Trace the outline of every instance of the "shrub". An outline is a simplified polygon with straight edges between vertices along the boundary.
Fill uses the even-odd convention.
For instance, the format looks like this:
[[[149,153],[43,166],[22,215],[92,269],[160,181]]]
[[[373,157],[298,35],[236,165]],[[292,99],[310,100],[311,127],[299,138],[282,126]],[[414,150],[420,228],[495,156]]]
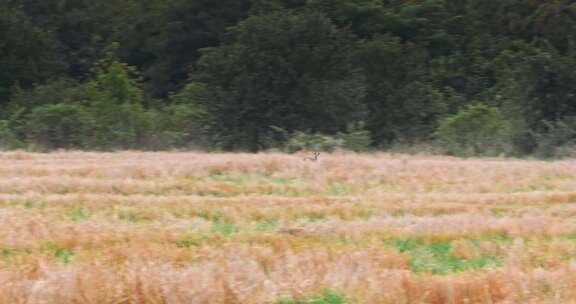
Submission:
[[[204,97],[204,87],[199,84],[193,83],[186,86],[180,93],[172,95],[170,99],[171,103],[158,111],[158,115],[156,120],[157,124],[156,134],[157,144],[163,143],[164,146],[169,146],[181,148],[193,145],[198,146],[209,146],[207,134],[211,121],[210,116],[205,109],[201,102]]]
[[[510,121],[506,120],[500,109],[482,104],[469,106],[452,116],[448,117],[441,121],[436,131],[435,135],[437,143],[444,152],[452,155],[465,156],[495,156],[501,154],[506,154],[511,152],[512,129]]]
[[[336,138],[343,141],[342,148],[356,152],[366,152],[370,150],[372,142],[370,131],[364,129],[364,122],[359,122],[361,123],[347,125],[347,132],[343,133],[342,132],[337,134]]]
[[[19,140],[18,140],[17,136],[13,130],[9,127],[9,121],[5,120],[0,120],[0,150],[8,150],[21,148],[25,145]]]
[[[552,122],[548,121],[544,122],[544,129],[540,132],[532,132],[532,136],[536,143],[535,156],[543,158],[555,158],[572,157],[576,156],[576,116],[570,116],[556,122]]]
[[[28,120],[25,126],[26,132],[29,142],[44,149],[56,149],[63,148],[68,149],[85,147],[85,142],[88,130],[92,127],[92,118],[83,106],[75,104],[62,103],[46,105],[34,108],[28,116]]]
[[[269,152],[278,152],[287,151],[287,144],[290,139],[291,135],[288,131],[280,127],[276,126],[269,126],[269,129],[265,132],[263,132],[260,149],[265,150]]]
[[[266,133],[263,141],[268,149],[281,150],[289,153],[293,153],[302,150],[331,152],[337,149],[344,149],[359,152],[364,152],[369,151],[372,143],[370,132],[364,129],[364,123],[349,124],[346,132],[340,132],[333,136],[316,133],[308,133],[297,131],[293,133],[289,133],[285,130],[276,126],[270,126],[270,130]]]
[[[344,140],[335,138],[330,136],[319,134],[309,134],[302,132],[294,132],[290,137],[286,145],[287,152],[292,153],[302,150],[316,151],[331,152],[344,145]]]

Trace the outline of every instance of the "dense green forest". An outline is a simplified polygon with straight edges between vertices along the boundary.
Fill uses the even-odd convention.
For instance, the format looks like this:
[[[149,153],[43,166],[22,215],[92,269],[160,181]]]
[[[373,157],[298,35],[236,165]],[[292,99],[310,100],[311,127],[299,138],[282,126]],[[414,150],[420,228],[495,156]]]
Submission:
[[[348,148],[359,151],[370,149],[428,149],[456,155],[535,155],[543,157],[570,156],[576,145],[576,3],[565,0],[127,0],[0,0],[0,148],[7,149],[53,150],[61,148],[99,150],[134,149],[156,150],[194,147],[219,150],[244,151]]]

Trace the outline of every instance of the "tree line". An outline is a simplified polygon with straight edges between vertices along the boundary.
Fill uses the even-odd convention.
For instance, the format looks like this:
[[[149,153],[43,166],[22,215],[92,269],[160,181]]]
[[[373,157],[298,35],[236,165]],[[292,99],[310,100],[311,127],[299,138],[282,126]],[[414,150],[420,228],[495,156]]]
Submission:
[[[155,150],[194,147],[232,151],[244,151],[348,148],[354,150],[428,148],[455,155],[570,156],[576,141],[576,5],[567,0],[205,0],[0,0],[0,148],[113,150],[118,149],[146,149]]]

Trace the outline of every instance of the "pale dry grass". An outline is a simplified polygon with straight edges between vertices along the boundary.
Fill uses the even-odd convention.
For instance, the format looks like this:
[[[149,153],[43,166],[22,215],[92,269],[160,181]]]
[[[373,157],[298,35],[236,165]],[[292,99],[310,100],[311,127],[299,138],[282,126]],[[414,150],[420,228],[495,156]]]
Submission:
[[[303,298],[329,288],[361,303],[576,303],[576,161],[550,162],[497,159],[461,159],[445,157],[424,157],[386,154],[358,155],[345,153],[321,154],[319,162],[303,162],[304,154],[228,154],[124,152],[120,153],[61,152],[48,154],[0,153],[0,303],[273,303],[282,297]]]

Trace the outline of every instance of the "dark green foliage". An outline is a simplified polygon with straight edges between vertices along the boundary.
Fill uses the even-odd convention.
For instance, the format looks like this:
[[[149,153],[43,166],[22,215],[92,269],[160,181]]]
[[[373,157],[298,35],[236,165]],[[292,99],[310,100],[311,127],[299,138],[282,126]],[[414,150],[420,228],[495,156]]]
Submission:
[[[266,15],[250,17],[229,31],[233,42],[222,46],[204,50],[199,65],[200,69],[195,78],[206,84],[211,96],[205,106],[218,123],[212,129],[224,149],[237,149],[256,150],[267,147],[265,138],[271,126],[277,126],[290,132],[301,130],[336,132],[344,128],[348,122],[363,118],[364,110],[361,100],[364,95],[362,75],[354,69],[349,60],[353,45],[353,37],[346,32],[338,29],[327,18],[317,13],[293,13],[281,11]]]
[[[143,38],[141,49],[130,50],[130,56],[136,51],[140,56],[134,58],[143,63],[142,70],[145,77],[149,79],[146,86],[148,92],[154,96],[164,96],[168,93],[182,88],[186,81],[192,67],[200,57],[199,49],[218,46],[226,28],[232,26],[248,16],[249,7],[249,0],[175,0],[173,1],[155,1],[157,6],[153,15],[149,11],[142,14],[144,22],[140,26],[150,34],[146,36],[134,31],[130,32]]]
[[[58,52],[59,43],[48,29],[43,28],[32,22],[22,9],[3,0],[0,7],[0,105],[5,104],[13,86],[29,87],[38,82],[42,82],[51,77],[62,75],[66,66]]]
[[[202,84],[194,83],[190,83],[179,93],[171,96],[171,102],[167,105],[161,108],[157,118],[158,128],[155,132],[158,142],[155,144],[160,148],[169,146],[172,147],[204,147],[208,145],[207,132],[210,125],[215,123],[202,104],[206,94],[206,89]]]
[[[532,133],[534,139],[536,143],[535,155],[544,158],[551,158],[572,157],[576,157],[576,116],[570,116],[556,122],[545,122],[545,128],[539,133]]]
[[[10,141],[17,144],[8,145],[14,148],[24,148],[31,138],[29,131],[35,132],[40,130],[30,130],[31,125],[28,120],[32,111],[37,108],[52,105],[64,103],[71,104],[84,105],[90,97],[84,88],[79,84],[73,80],[62,78],[57,78],[45,84],[38,84],[27,90],[17,87],[13,88],[10,103],[5,106],[6,111],[2,113],[4,116],[5,121],[4,125],[9,134],[6,138],[12,138]],[[54,129],[58,126],[52,126]]]
[[[34,108],[28,116],[25,129],[29,142],[35,146],[47,149],[80,149],[86,147],[85,135],[93,126],[93,119],[84,106],[76,104],[59,103],[47,105]]]
[[[5,120],[0,120],[0,150],[6,150],[22,148],[24,146],[23,142],[18,139],[17,136],[12,128],[10,128],[9,121]]]
[[[456,114],[442,120],[435,134],[438,144],[449,154],[465,156],[482,155],[493,155],[491,156],[508,153],[511,146],[511,125],[506,119],[500,110],[495,107],[491,107],[481,104],[467,107]]]
[[[422,68],[429,59],[427,50],[412,43],[403,44],[399,38],[384,34],[362,44],[355,57],[359,65],[363,67],[367,84],[367,95],[365,99],[368,110],[367,128],[371,133],[376,143],[382,145],[391,143],[399,139],[408,139],[423,138],[430,134],[434,127],[438,116],[447,111],[446,96],[427,79]]]
[[[64,78],[56,78],[44,84],[37,84],[28,90],[23,90],[20,88],[14,88],[10,99],[11,101],[8,108],[12,113],[18,108],[24,108],[29,109],[40,106],[65,102],[80,102],[87,101],[90,97],[82,86],[82,85],[72,79]]]
[[[346,132],[341,132],[337,134],[336,138],[343,141],[342,148],[352,151],[357,152],[365,152],[369,151],[372,144],[372,140],[371,136],[370,131],[364,129],[364,123],[360,121],[360,123],[348,125]]]
[[[133,68],[121,63],[107,58],[97,70],[95,78],[88,83],[87,87],[90,97],[89,111],[94,114],[94,124],[89,137],[91,146],[106,150],[113,149],[134,149],[145,146],[147,135],[152,126],[149,113],[143,108],[143,93],[134,77],[129,74],[134,73]]]
[[[284,148],[292,140],[293,149],[346,149],[365,152],[371,148],[418,147],[437,136],[446,152],[461,155],[529,154],[545,157],[570,157],[573,141],[571,117],[576,116],[576,8],[571,1],[455,0],[391,1],[377,0],[112,0],[90,1],[50,0],[9,0],[0,2],[0,149],[31,148],[43,149],[72,148],[105,150],[138,149],[204,148],[253,151]],[[477,100],[494,110],[487,127],[478,116],[469,122],[464,115]],[[349,129],[350,124],[365,122],[361,128]],[[498,139],[491,141],[485,135],[493,131]],[[505,127],[496,120],[506,120]]]

